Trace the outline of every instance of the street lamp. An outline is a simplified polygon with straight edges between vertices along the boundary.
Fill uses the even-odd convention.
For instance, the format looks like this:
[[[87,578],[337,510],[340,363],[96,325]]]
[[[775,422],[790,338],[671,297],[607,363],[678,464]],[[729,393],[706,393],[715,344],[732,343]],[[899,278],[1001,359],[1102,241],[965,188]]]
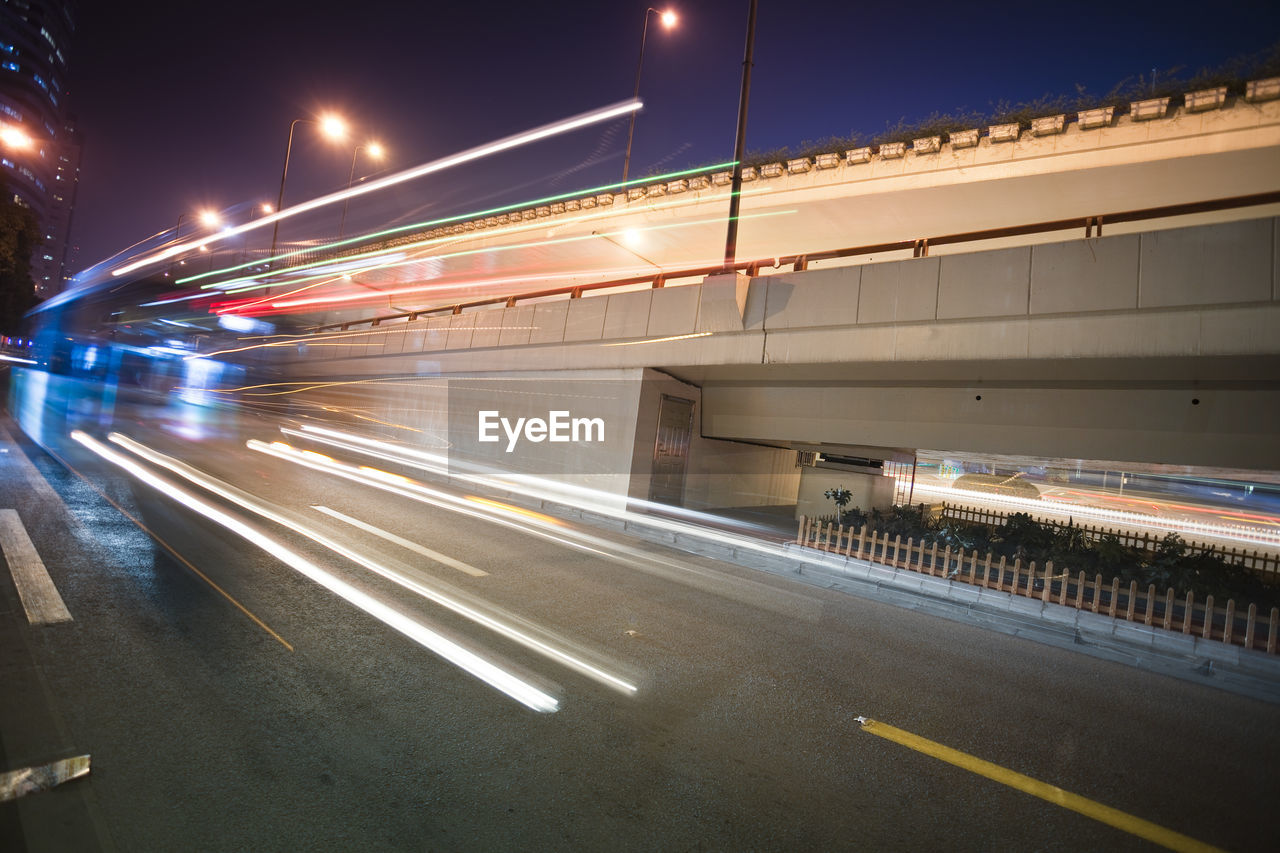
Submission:
[[[210,209],[203,209],[195,212],[183,212],[178,215],[173,232],[173,242],[177,244],[181,226],[184,220],[193,217],[197,218],[203,226],[213,229],[222,223],[218,213]],[[171,273],[172,262],[170,262],[170,270],[166,272],[166,276]],[[199,249],[207,250],[206,246],[202,244]],[[185,265],[185,260],[179,262]]]
[[[296,119],[291,122],[278,198],[275,208],[278,212],[283,206],[284,194],[294,132],[297,124],[302,123],[318,124],[323,135],[331,139],[338,140],[345,138],[347,130],[344,120],[334,114],[329,114],[316,119]],[[269,256],[274,258],[278,237],[279,219],[274,224],[272,242]]]
[[[380,161],[385,155],[385,150],[381,144],[373,140],[367,144],[354,146],[353,155],[347,190],[353,186],[354,174],[358,153],[362,150],[366,151],[367,155],[375,161]],[[344,202],[338,237],[340,241],[344,231],[349,199],[344,197]]]
[[[649,6],[645,12],[640,51],[635,80],[633,99],[638,99],[643,59],[650,13],[658,14],[663,27],[670,30],[677,24],[678,18],[674,11],[668,10],[660,12]],[[626,151],[624,162],[623,184],[626,184],[629,172],[629,167],[636,116],[634,109],[631,114]]]
[[[753,63],[753,54],[758,0],[750,0],[748,24],[745,50],[734,156],[735,162],[732,179],[724,267],[725,272],[732,272],[736,261],[736,253],[742,177],[742,162],[744,150],[751,70]]]

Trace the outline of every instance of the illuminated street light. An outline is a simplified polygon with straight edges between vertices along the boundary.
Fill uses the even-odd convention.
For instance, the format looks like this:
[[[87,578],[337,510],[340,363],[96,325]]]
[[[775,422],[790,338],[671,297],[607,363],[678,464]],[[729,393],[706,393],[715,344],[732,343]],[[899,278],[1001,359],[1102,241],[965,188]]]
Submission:
[[[633,100],[638,99],[645,46],[650,13],[658,14],[663,27],[670,30],[677,24],[678,19],[675,13],[670,10],[659,12],[650,6],[645,13],[641,44],[634,89]],[[627,183],[636,115],[634,110],[631,115],[626,151],[624,162],[623,184]]]
[[[376,161],[382,160],[385,155],[385,150],[381,144],[374,140],[366,144],[354,146],[353,155],[347,189],[352,187],[354,180],[354,174],[358,153],[363,149],[369,157]],[[338,236],[340,240],[343,234],[349,201],[348,196],[344,201]]]
[[[278,211],[283,208],[284,195],[293,137],[296,125],[300,123],[310,123],[319,125],[323,135],[333,140],[340,140],[346,137],[347,128],[344,120],[333,114],[327,114],[317,119],[296,119],[291,121],[278,199],[274,209]],[[273,229],[273,235],[269,257],[274,257],[278,239],[279,220],[277,220]]]
[[[217,228],[221,223],[221,218],[217,212],[210,209],[204,209],[194,212],[182,212],[177,218],[173,232],[173,241],[176,245],[179,238],[181,226],[184,220],[194,217],[198,219],[203,226],[210,228]],[[207,247],[204,243],[199,246],[200,251],[207,251]],[[172,264],[170,264],[170,270],[166,272],[166,276],[170,275]],[[186,261],[179,261],[180,265],[184,265]]]

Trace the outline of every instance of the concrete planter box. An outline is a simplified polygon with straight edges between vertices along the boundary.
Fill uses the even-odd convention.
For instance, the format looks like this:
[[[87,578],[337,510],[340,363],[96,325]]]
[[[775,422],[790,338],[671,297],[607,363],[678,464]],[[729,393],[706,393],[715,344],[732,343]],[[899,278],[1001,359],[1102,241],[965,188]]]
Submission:
[[[1167,114],[1171,99],[1170,97],[1154,98],[1130,103],[1130,116],[1135,121],[1144,121],[1162,118]]]
[[[808,158],[795,158],[787,161],[786,167],[788,174],[793,174],[804,173],[810,171],[812,167],[812,161]]]
[[[1197,112],[1221,108],[1225,102],[1227,89],[1224,85],[1216,88],[1187,93],[1184,98],[1186,108],[1188,112]]]
[[[684,179],[678,179],[667,183],[665,189],[667,193],[672,194],[685,192],[688,188],[688,181]]]
[[[1058,115],[1033,119],[1031,125],[1031,131],[1033,135],[1038,137],[1062,133],[1065,125],[1065,114]]]
[[[853,149],[846,151],[845,156],[846,162],[850,164],[862,164],[870,162],[872,154],[870,147],[861,147],[863,148]]]
[[[992,142],[1010,142],[1015,141],[1019,138],[1020,130],[1020,126],[1017,122],[1007,124],[989,126],[989,137]]]
[[[1078,124],[1081,130],[1095,129],[1111,125],[1114,114],[1114,106],[1107,106],[1078,112]]]
[[[769,163],[760,167],[760,176],[764,178],[775,178],[781,176],[783,172],[783,165],[780,163]]]
[[[883,144],[879,146],[879,153],[882,158],[889,159],[894,159],[903,157],[906,149],[906,142],[893,142]]]
[[[915,153],[920,154],[935,153],[940,150],[941,136],[931,136],[912,140],[912,149]]]
[[[1280,76],[1254,81],[1247,82],[1245,99],[1250,102],[1256,102],[1280,98]]]
[[[816,156],[815,160],[815,164],[818,169],[824,169],[835,168],[839,162],[839,155],[835,153],[824,153]]]
[[[693,190],[699,190],[707,188],[711,183],[710,176],[700,175],[688,179],[687,184],[688,189]]]
[[[978,144],[979,132],[980,131],[976,128],[966,130],[949,132],[949,141],[953,148],[962,148],[973,147]]]
[[[711,180],[712,184],[719,186],[724,186],[732,183],[732,172],[720,172],[712,175]]]
[[[756,180],[759,176],[757,168],[752,166],[742,167],[742,181],[747,182]]]

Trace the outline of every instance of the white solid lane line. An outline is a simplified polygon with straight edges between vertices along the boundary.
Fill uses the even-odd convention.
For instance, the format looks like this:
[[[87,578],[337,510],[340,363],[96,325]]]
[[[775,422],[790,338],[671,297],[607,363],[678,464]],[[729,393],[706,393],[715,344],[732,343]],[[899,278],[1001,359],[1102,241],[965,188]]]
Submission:
[[[21,601],[31,624],[40,625],[71,621],[72,618],[28,535],[16,509],[0,509],[0,548],[10,568]]]
[[[487,577],[489,573],[463,562],[367,523],[322,505],[313,505],[312,508],[360,529],[442,564],[474,577]]]

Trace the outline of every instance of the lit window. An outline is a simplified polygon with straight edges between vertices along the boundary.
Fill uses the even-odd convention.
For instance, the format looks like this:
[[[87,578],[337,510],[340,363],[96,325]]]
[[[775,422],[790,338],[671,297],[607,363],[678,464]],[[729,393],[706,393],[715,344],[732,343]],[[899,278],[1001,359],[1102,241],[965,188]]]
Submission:
[[[2,42],[0,42],[0,49],[7,53],[12,54],[16,51],[13,45]]]
[[[41,34],[49,43],[52,46],[56,49],[56,45],[51,35],[46,28],[42,27],[41,30]]]
[[[0,66],[8,70],[15,71],[19,71],[19,67],[17,63],[10,61],[5,61],[2,66]]]

